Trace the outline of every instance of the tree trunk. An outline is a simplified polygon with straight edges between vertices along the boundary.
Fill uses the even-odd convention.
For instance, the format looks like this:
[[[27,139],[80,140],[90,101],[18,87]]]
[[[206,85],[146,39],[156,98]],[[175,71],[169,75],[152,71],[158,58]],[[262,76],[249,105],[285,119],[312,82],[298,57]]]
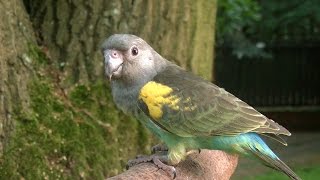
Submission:
[[[0,3],[0,157],[2,157],[3,152],[10,140],[10,135],[14,129],[14,114],[22,112],[27,112],[30,110],[29,99],[30,101],[29,94],[27,87],[28,82],[32,73],[30,68],[31,60],[28,54],[28,44],[36,41],[33,33],[32,28],[23,4],[21,1],[9,1],[1,0]]]
[[[152,140],[149,133],[134,119],[125,116],[116,109],[112,102],[109,86],[103,75],[103,63],[100,51],[100,45],[103,40],[114,33],[131,33],[142,37],[167,59],[174,61],[183,67],[193,71],[208,79],[212,77],[214,38],[214,28],[216,8],[216,0],[204,1],[160,1],[134,0],[112,1],[95,0],[89,1],[41,0],[23,0],[5,1],[1,0],[0,9],[1,18],[0,25],[0,79],[0,153],[3,154],[0,163],[0,179],[5,179],[9,177],[15,179],[35,179],[42,178],[46,179],[69,178],[101,179],[117,174],[123,170],[128,159],[133,157],[139,153],[145,153],[150,148]],[[33,30],[28,18],[28,13],[33,26]]]
[[[111,1],[98,0],[88,1],[84,0],[80,1],[48,0],[46,2],[30,0],[28,5],[32,20],[35,26],[40,32],[41,42],[50,49],[50,54],[53,59],[58,59],[57,64],[64,74],[65,83],[67,87],[75,83],[91,81],[101,78],[102,74],[102,58],[100,54],[100,44],[105,38],[114,33],[131,33],[140,36],[146,40],[161,54],[168,59],[176,62],[181,66],[195,72],[208,79],[212,78],[212,71],[216,8],[216,0],[202,1],[178,1],[180,0],[168,1],[135,0],[117,1]]]

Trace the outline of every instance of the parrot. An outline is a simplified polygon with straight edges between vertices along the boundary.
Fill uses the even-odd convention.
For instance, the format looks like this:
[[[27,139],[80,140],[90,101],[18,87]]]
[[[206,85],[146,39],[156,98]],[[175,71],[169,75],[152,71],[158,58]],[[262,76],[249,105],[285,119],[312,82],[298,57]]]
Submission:
[[[302,179],[296,174],[272,151],[261,137],[265,136],[287,145],[285,141],[280,135],[290,136],[291,134],[287,129],[262,114],[246,103],[230,93],[211,82],[189,72],[158,54],[145,40],[135,35],[129,34],[114,34],[102,41],[101,50],[104,60],[105,77],[110,81],[111,92],[115,106],[126,114],[134,117],[164,143],[167,153],[153,156],[147,160],[161,168],[173,173],[173,179],[176,175],[174,166],[185,159],[191,152],[203,149],[218,150],[255,158],[270,167],[286,174],[291,179],[298,180]],[[147,162],[138,158],[136,163]]]

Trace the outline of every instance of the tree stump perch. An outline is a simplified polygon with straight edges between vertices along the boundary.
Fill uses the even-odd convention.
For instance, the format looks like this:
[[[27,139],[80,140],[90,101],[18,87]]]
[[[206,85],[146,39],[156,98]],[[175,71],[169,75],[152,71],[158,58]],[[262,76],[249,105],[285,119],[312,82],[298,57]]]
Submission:
[[[238,156],[229,154],[222,151],[212,150],[201,150],[200,154],[194,153],[187,157],[187,159],[178,164],[176,168],[177,174],[176,180],[197,179],[205,179],[226,180],[230,179],[236,168],[238,161]],[[108,178],[108,180],[130,180],[128,179],[143,180],[160,179],[167,180],[172,179],[170,174],[160,169],[152,163],[142,163],[132,167],[128,170],[114,177]]]

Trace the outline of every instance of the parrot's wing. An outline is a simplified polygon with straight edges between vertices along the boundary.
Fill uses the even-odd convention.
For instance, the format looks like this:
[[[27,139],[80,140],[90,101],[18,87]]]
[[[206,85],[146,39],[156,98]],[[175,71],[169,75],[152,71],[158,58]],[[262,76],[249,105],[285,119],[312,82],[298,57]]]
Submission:
[[[146,84],[140,91],[138,104],[140,109],[146,114],[157,124],[162,128],[170,132],[184,137],[199,136],[228,135],[236,135],[248,132],[254,132],[264,134],[282,142],[284,141],[278,136],[279,134],[290,135],[290,132],[272,120],[266,117],[247,104],[223,89],[211,83],[189,73],[174,65],[171,65],[160,73],[151,81]]]

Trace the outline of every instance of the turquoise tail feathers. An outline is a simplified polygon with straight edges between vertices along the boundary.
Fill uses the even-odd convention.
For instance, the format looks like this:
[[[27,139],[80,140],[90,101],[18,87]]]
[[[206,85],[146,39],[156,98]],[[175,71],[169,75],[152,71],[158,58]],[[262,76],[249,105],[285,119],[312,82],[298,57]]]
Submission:
[[[282,172],[286,174],[289,177],[294,180],[301,180],[301,178],[292,171],[284,162],[280,160],[260,137],[258,134],[254,133],[247,133],[236,136],[222,137],[215,140],[214,144],[217,145],[218,143],[221,148],[221,150],[226,149],[232,152],[234,152],[242,154],[248,156],[252,156],[260,160],[267,166]]]

